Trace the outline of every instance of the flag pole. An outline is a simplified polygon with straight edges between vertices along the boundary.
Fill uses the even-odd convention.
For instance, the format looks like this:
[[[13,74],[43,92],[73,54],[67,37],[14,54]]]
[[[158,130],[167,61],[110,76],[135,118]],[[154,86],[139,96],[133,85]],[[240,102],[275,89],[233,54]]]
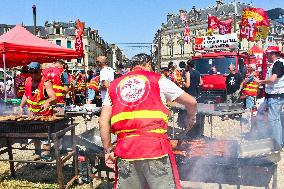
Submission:
[[[6,103],[7,99],[7,93],[6,86],[7,88],[6,84],[7,86],[6,79],[6,58],[5,53],[7,52],[3,51],[2,50],[3,63],[3,67],[4,75],[3,73],[4,79],[4,100]]]

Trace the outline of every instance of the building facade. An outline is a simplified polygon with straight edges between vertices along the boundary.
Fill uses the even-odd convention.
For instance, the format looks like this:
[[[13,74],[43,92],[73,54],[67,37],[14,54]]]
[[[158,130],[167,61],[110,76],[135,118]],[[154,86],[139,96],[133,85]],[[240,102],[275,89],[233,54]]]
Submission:
[[[222,0],[217,0],[214,6],[201,9],[197,9],[194,5],[190,11],[184,10],[180,10],[178,14],[168,14],[166,22],[162,24],[160,28],[156,33],[153,42],[154,46],[151,50],[157,65],[161,67],[167,67],[168,63],[171,62],[178,66],[180,62],[184,61],[185,62],[192,56],[198,53],[194,49],[194,42],[193,44],[194,37],[198,37],[205,36],[207,32],[208,22],[207,15],[217,16],[221,20],[225,20],[232,19],[234,20],[232,28],[232,31],[238,34],[239,32],[239,25],[242,16],[242,12],[244,8],[253,7],[249,4],[246,4],[238,2],[233,2],[225,4]],[[275,20],[270,20],[270,30],[269,35],[273,40],[271,45],[279,45],[283,50],[283,43],[284,25],[280,23]],[[185,26],[180,17],[182,13],[185,13],[189,28],[190,36],[190,43],[188,44],[185,42],[184,37]],[[250,42],[245,39],[243,39],[240,46],[242,51],[249,51],[247,50],[255,44]],[[260,41],[256,44],[262,48],[265,48],[266,41]],[[218,30],[214,30],[212,34],[218,34]]]

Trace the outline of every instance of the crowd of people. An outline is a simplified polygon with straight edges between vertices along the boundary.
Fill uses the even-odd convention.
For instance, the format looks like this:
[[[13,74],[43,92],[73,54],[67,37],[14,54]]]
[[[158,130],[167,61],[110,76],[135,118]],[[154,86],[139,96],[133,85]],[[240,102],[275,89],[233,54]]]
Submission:
[[[14,84],[15,88],[14,94],[22,99],[19,114],[22,114],[24,106],[27,105],[29,112],[34,115],[47,116],[53,115],[55,110],[71,104],[81,105],[94,103],[102,107],[99,124],[103,146],[105,150],[105,160],[108,166],[116,167],[117,172],[115,185],[124,188],[143,188],[147,185],[151,188],[181,188],[175,161],[167,135],[168,119],[169,111],[167,107],[167,102],[175,101],[185,106],[187,111],[185,132],[189,132],[195,123],[197,111],[197,100],[200,96],[200,87],[202,83],[202,77],[191,60],[187,61],[184,69],[178,69],[176,65],[171,62],[158,73],[153,66],[151,56],[141,53],[133,57],[131,61],[131,69],[118,68],[116,72],[109,66],[106,56],[99,56],[96,60],[96,69],[71,73],[63,60],[56,61],[49,68],[41,69],[40,63],[34,62],[22,68],[21,73],[16,76]],[[282,146],[282,129],[280,117],[281,108],[284,103],[284,61],[281,57],[281,52],[276,49],[272,49],[267,52],[267,57],[271,65],[267,72],[266,79],[260,80],[254,64],[248,64],[245,77],[237,72],[235,65],[231,64],[228,68],[230,72],[226,77],[227,103],[237,103],[243,100],[246,108],[252,110],[256,105],[259,85],[265,84],[265,100],[260,111],[266,111],[272,131],[272,137]],[[43,153],[41,153],[41,142],[35,143],[36,149],[35,154],[39,158],[50,159],[50,144],[43,142]],[[117,134],[117,142],[114,147],[111,142],[111,133]],[[212,74],[217,74],[216,69],[212,69]]]

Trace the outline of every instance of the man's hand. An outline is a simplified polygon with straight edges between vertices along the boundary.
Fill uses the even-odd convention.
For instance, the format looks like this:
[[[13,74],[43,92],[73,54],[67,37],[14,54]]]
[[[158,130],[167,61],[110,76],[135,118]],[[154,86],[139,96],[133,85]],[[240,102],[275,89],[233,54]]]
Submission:
[[[46,110],[50,107],[50,105],[49,101],[47,101],[41,106],[41,110],[42,108],[44,112]]]
[[[186,129],[185,133],[187,133],[193,128],[196,123],[196,115],[191,115],[193,116],[189,116],[188,119],[188,125]]]
[[[21,107],[19,107],[18,114],[20,116],[24,115],[23,114],[23,108]]]
[[[107,166],[113,169],[115,168],[115,160],[114,153],[112,152],[110,153],[106,153],[105,156],[105,160],[106,166]]]

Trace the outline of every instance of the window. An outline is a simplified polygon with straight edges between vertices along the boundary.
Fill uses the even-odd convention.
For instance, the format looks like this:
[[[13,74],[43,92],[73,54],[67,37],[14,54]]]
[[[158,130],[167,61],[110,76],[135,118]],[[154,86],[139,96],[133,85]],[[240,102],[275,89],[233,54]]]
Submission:
[[[72,48],[71,41],[68,40],[67,43],[67,48]]]
[[[170,57],[173,57],[173,45],[172,45],[170,46],[169,47]]]
[[[181,56],[184,56],[184,44],[181,44],[180,47],[180,52]]]
[[[68,61],[67,59],[67,62],[71,62],[70,58]]]
[[[56,40],[56,44],[60,46],[61,46],[61,40]]]
[[[58,26],[56,29],[56,34],[60,34],[60,28]]]
[[[77,58],[77,63],[81,63],[81,58],[79,58],[78,60]]]

